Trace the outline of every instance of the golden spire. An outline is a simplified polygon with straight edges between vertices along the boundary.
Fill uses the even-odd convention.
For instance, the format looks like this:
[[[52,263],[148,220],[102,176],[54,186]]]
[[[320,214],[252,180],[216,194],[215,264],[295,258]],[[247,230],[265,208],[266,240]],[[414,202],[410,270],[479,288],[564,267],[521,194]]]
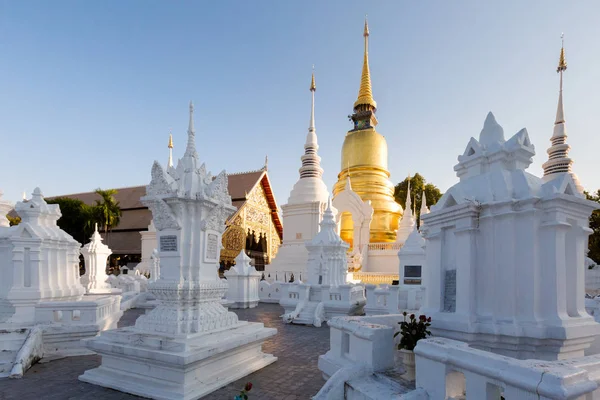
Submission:
[[[168,147],[169,149],[173,149],[174,148],[173,144],[173,140],[171,132],[169,135],[169,140]]]
[[[559,59],[559,63],[557,68],[557,72],[559,72],[563,71],[567,69],[567,65],[565,56],[564,45],[564,34],[561,34],[562,45]]]
[[[316,89],[315,79],[314,72],[314,66],[313,64],[312,81],[311,79],[310,91],[315,91]]]
[[[359,105],[369,105],[376,109],[377,106],[372,94],[371,82],[369,66],[368,59],[368,42],[369,32],[367,19],[365,17],[364,33],[363,31],[364,41],[364,55],[360,86],[357,100],[354,104],[354,109]]]

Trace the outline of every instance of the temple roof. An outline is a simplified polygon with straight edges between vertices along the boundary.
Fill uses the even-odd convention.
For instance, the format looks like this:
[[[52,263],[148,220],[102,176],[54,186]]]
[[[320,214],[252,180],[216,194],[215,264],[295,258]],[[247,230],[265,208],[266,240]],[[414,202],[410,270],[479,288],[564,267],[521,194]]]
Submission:
[[[110,244],[113,253],[118,254],[140,253],[141,245],[139,236],[137,232],[146,230],[152,219],[150,211],[141,203],[140,198],[146,195],[146,186],[136,186],[132,187],[117,188],[117,193],[114,197],[119,203],[122,213],[120,224],[112,230]],[[247,196],[258,184],[262,185],[267,201],[271,210],[271,216],[279,237],[283,238],[283,227],[278,212],[278,208],[266,170],[260,170],[248,172],[228,174],[228,189],[234,206],[239,210],[246,202]],[[47,197],[47,200],[63,197],[80,200],[89,205],[96,205],[96,200],[100,201],[101,197],[94,192],[80,193]]]

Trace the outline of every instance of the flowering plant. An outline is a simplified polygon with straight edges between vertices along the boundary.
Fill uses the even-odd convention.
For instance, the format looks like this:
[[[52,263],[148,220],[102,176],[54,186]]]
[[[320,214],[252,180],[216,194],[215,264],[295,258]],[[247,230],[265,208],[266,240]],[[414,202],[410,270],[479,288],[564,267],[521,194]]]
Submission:
[[[394,336],[395,338],[398,334],[402,334],[402,337],[398,345],[398,349],[405,349],[411,351],[416,347],[418,340],[423,339],[432,334],[428,329],[431,324],[431,317],[427,317],[424,315],[420,315],[417,321],[415,314],[411,314],[407,322],[407,312],[403,312],[404,321],[399,322],[400,326],[400,331],[395,333]]]
[[[248,400],[248,394],[247,394],[252,388],[252,384],[253,383],[249,382],[245,385],[244,389],[241,390],[240,395],[238,395],[233,399],[236,400]]]

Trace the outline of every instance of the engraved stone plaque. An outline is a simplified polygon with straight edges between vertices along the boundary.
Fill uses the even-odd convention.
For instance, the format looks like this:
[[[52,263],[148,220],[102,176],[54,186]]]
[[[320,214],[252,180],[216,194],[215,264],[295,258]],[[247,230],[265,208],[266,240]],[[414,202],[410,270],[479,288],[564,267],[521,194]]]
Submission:
[[[177,236],[173,235],[166,235],[164,236],[160,236],[160,251],[163,252],[176,252],[178,251],[177,240]]]
[[[207,233],[206,240],[206,253],[205,258],[208,260],[217,260],[218,254],[218,245],[219,247],[218,239],[218,235],[214,233]]]
[[[444,289],[445,287],[444,296],[444,305],[443,312],[455,312],[456,306],[456,270],[447,270],[445,273],[445,282]]]

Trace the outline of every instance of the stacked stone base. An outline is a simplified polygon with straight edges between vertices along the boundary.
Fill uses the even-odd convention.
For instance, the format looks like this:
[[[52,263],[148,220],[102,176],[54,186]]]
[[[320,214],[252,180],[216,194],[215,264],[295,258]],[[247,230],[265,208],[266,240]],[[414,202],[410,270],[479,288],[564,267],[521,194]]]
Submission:
[[[262,345],[265,340],[276,334],[277,330],[272,328],[265,328],[262,323],[240,322],[233,327],[182,337],[169,337],[156,334],[144,333],[132,327],[104,332],[98,337],[84,341],[88,348],[102,356],[102,363],[100,367],[87,371],[78,378],[82,381],[153,399],[186,400],[199,398],[260,369],[276,361],[276,357],[262,352]]]

